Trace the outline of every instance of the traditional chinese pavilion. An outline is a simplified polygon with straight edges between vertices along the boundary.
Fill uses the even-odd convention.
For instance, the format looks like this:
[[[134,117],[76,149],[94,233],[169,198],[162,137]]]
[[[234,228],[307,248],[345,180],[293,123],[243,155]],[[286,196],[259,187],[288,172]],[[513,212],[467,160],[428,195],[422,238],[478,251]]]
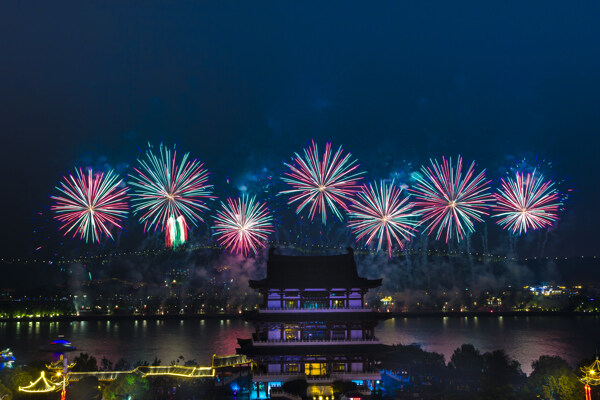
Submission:
[[[380,377],[379,359],[388,350],[388,346],[381,344],[373,333],[379,319],[385,318],[384,314],[377,312],[366,306],[365,299],[368,290],[380,286],[383,279],[370,280],[359,276],[351,248],[346,254],[327,256],[289,256],[277,254],[272,248],[269,254],[266,279],[249,281],[249,286],[262,294],[263,302],[259,310],[246,313],[245,318],[256,326],[251,339],[238,339],[240,347],[237,352],[254,360],[257,365],[253,375],[253,387],[252,398],[268,398],[273,387],[280,387],[287,381],[305,380],[308,385],[307,395],[309,399],[323,397],[332,399],[333,390],[331,384],[336,381],[353,381],[364,394],[373,389]]]

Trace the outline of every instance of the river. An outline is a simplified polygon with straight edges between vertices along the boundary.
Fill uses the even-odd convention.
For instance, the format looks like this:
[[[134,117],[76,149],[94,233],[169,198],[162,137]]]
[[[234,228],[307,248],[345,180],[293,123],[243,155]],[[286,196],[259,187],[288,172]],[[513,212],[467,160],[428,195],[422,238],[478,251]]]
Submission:
[[[133,363],[139,360],[152,361],[156,356],[165,365],[183,355],[185,360],[195,360],[201,364],[209,365],[212,354],[224,355],[235,353],[238,338],[249,338],[253,330],[252,325],[238,319],[215,320],[187,319],[150,321],[136,320],[49,322],[0,322],[0,347],[12,349],[18,362],[25,363],[41,358],[48,359],[53,355],[40,352],[39,348],[47,344],[59,335],[65,335],[79,351],[88,352],[100,360],[103,356],[115,362],[122,357]],[[463,343],[470,343],[483,352],[498,349],[505,349],[509,355],[519,361],[526,373],[531,372],[531,363],[541,355],[559,355],[574,365],[583,357],[592,357],[600,340],[600,317],[596,316],[501,316],[465,317],[415,316],[390,319],[380,323],[376,331],[377,337],[385,344],[405,344],[418,343],[424,350],[442,353],[448,361],[453,351]]]

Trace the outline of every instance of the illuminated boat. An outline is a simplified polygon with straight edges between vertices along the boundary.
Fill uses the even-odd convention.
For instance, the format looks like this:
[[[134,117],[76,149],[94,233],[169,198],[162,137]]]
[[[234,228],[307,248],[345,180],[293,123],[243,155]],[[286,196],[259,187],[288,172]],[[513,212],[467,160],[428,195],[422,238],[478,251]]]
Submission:
[[[69,341],[64,338],[65,337],[61,335],[49,344],[40,348],[40,351],[52,352],[56,353],[60,353],[77,350],[75,346],[72,345]]]
[[[0,370],[2,370],[6,368],[12,368],[15,360],[15,358],[11,350],[7,348],[1,351],[0,352]]]

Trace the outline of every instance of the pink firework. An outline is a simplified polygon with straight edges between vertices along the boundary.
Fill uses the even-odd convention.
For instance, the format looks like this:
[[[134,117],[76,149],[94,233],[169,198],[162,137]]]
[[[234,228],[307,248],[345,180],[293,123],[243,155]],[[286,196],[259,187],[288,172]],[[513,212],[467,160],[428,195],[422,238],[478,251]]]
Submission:
[[[392,242],[394,241],[399,245],[400,249],[404,248],[403,240],[407,241],[414,237],[418,223],[418,213],[412,210],[413,204],[408,201],[408,197],[400,198],[402,189],[392,183],[388,185],[383,181],[378,185],[364,185],[362,192],[358,193],[357,198],[350,204],[349,226],[357,236],[357,240],[366,239],[367,245],[377,238],[377,251],[381,250],[382,246],[385,242],[389,256],[392,256]]]
[[[126,193],[128,189],[122,185],[122,180],[111,170],[106,173],[93,173],[90,168],[85,174],[81,168],[75,170],[76,174],[65,177],[57,188],[63,195],[50,197],[57,202],[50,208],[57,213],[54,218],[61,223],[60,229],[65,231],[64,236],[72,232],[74,238],[78,233],[80,238],[93,243],[99,242],[101,236],[105,235],[113,239],[110,228],[115,227],[121,229],[121,221],[127,214],[128,206]]]
[[[296,213],[298,214],[308,205],[311,222],[316,214],[321,214],[322,223],[325,224],[327,220],[327,211],[328,207],[340,220],[343,220],[342,210],[348,211],[348,203],[350,199],[360,188],[359,183],[362,173],[356,171],[358,167],[355,160],[351,160],[351,152],[344,155],[341,145],[334,154],[331,143],[327,143],[322,158],[320,158],[317,146],[313,140],[310,147],[304,149],[304,158],[295,152],[294,164],[284,164],[291,170],[281,179],[293,188],[279,193],[282,194],[292,194],[287,204],[298,203]]]
[[[273,227],[272,218],[266,205],[257,202],[255,197],[242,196],[241,198],[235,199],[227,198],[227,204],[222,203],[222,209],[216,212],[213,236],[217,236],[218,243],[234,252],[247,256],[252,251],[255,255],[260,247],[264,247],[269,235],[274,231]]]
[[[557,212],[562,204],[559,199],[559,195],[551,181],[544,182],[543,175],[534,173],[528,173],[525,178],[523,173],[517,172],[514,180],[510,178],[506,180],[501,179],[501,187],[495,195],[496,203],[493,208],[496,213],[494,217],[500,218],[496,224],[515,233],[527,233],[528,229],[535,230],[548,227],[558,220]]]
[[[422,224],[426,224],[425,229],[428,235],[435,231],[438,241],[444,232],[446,242],[455,235],[458,240],[462,239],[465,233],[474,231],[474,221],[481,222],[484,215],[488,215],[487,211],[493,198],[489,192],[489,180],[485,181],[485,169],[475,176],[475,162],[471,163],[464,175],[462,169],[462,157],[458,156],[457,165],[452,165],[452,161],[442,157],[441,165],[437,160],[431,160],[431,166],[421,168],[423,175],[418,175],[416,187],[410,191],[417,197],[416,205],[422,214]]]

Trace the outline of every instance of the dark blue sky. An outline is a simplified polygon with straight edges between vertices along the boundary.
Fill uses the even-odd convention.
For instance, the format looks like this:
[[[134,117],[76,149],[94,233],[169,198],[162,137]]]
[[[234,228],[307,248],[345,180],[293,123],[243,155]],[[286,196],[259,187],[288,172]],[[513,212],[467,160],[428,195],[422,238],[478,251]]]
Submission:
[[[2,255],[31,255],[35,212],[46,206],[60,175],[85,161],[97,164],[104,159],[112,166],[133,162],[146,141],[174,143],[206,162],[218,185],[226,176],[234,177],[267,165],[277,167],[312,138],[322,141],[329,139],[353,152],[373,179],[387,174],[404,159],[424,163],[430,157],[460,154],[488,169],[490,177],[497,180],[501,168],[524,156],[553,161],[552,175],[567,178],[567,186],[575,189],[551,242],[550,255],[597,255],[598,199],[600,103],[600,2],[476,2],[471,3],[395,2],[223,2],[11,1],[0,3],[0,122],[3,193],[0,205],[3,212]]]

